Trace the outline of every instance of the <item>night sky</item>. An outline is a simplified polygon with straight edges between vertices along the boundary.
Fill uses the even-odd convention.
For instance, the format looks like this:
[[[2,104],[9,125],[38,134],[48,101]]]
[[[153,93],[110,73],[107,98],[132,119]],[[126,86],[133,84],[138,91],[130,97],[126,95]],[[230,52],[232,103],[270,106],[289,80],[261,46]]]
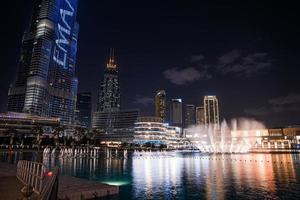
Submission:
[[[281,4],[270,1],[198,1],[183,0],[179,1],[157,1],[133,0],[127,1],[105,0],[81,0],[79,4],[78,17],[80,28],[78,50],[77,73],[79,80],[79,91],[92,91],[95,98],[97,96],[99,82],[103,76],[103,70],[111,47],[115,48],[120,72],[122,103],[123,109],[137,108],[141,109],[142,115],[154,115],[153,97],[158,89],[166,90],[168,99],[175,98],[182,98],[184,102],[198,105],[202,104],[203,95],[210,94],[218,96],[220,106],[221,118],[252,117],[264,122],[269,126],[278,126],[300,124],[300,26],[298,13],[298,6],[281,1]],[[28,24],[30,18],[32,6],[32,0],[19,0],[17,1],[6,1],[1,10],[1,43],[0,106],[2,113],[6,108],[8,88],[15,78],[19,56],[22,35]]]

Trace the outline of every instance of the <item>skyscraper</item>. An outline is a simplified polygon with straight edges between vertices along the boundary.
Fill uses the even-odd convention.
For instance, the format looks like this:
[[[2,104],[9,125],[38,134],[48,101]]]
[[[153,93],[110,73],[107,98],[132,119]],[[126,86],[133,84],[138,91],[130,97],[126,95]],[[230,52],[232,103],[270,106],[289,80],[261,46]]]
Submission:
[[[171,100],[170,111],[170,121],[172,126],[175,126],[182,127],[182,121],[183,123],[182,116],[182,99],[173,99]]]
[[[92,100],[92,96],[91,92],[83,92],[77,94],[77,107],[76,105],[78,112],[78,121],[89,130],[91,127],[91,118]]]
[[[200,107],[196,107],[196,124],[200,125],[204,125],[205,124],[204,121],[204,107],[202,106],[198,106]]]
[[[218,100],[216,96],[204,96],[204,119],[205,125],[209,125],[211,124],[218,128],[219,126],[219,111]]]
[[[190,125],[195,125],[196,121],[196,114],[195,105],[191,104],[187,104],[186,106],[185,113],[185,127],[192,126]]]
[[[114,112],[119,111],[120,107],[120,90],[118,72],[118,68],[115,61],[113,49],[110,49],[110,56],[108,62],[104,71],[104,76],[102,81],[100,85],[100,89],[98,99],[97,111],[104,112]]]
[[[11,85],[8,95],[8,111],[25,112],[42,116],[59,117],[63,123],[73,123],[74,119],[74,112],[76,104],[76,97],[78,81],[75,75],[75,70],[77,47],[77,42],[79,26],[76,20],[78,0],[35,0],[34,5],[33,12],[29,26],[23,35],[20,60],[19,60],[17,77],[15,82]]]
[[[133,128],[139,114],[139,110],[121,110],[120,99],[120,88],[118,72],[118,68],[115,61],[114,52],[111,48],[108,62],[104,71],[104,76],[102,81],[100,85],[99,95],[98,96],[97,111],[93,114],[92,127],[97,130],[101,133],[106,134],[106,140],[117,136],[118,134],[122,136],[122,134],[127,135],[131,133],[133,134]]]
[[[166,119],[166,94],[164,90],[160,90],[156,93],[155,100],[155,116],[161,118],[163,121],[163,123]]]

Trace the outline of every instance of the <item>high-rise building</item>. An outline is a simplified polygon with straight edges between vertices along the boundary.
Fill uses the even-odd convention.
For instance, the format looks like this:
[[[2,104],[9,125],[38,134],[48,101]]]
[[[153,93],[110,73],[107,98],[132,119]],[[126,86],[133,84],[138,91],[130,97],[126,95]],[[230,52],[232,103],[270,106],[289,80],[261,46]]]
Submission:
[[[218,128],[219,126],[219,111],[218,100],[216,96],[204,96],[204,119],[205,125],[209,125],[211,124]]]
[[[161,118],[163,121],[163,123],[166,119],[166,92],[164,90],[160,90],[156,93],[155,100],[155,116]]]
[[[119,111],[120,107],[120,90],[118,72],[118,68],[115,61],[113,48],[110,51],[110,56],[108,62],[104,71],[104,76],[102,81],[100,85],[100,89],[98,99],[97,111],[104,112],[115,112]]]
[[[23,112],[29,113],[41,116],[56,117],[60,118],[63,123],[73,123],[75,114],[76,98],[78,81],[75,75],[75,70],[77,47],[77,42],[79,26],[76,20],[78,0],[35,0],[30,24],[24,34],[22,41],[21,54],[18,65],[18,71],[16,81],[11,85],[8,95],[8,111]]]
[[[196,124],[200,125],[204,125],[205,124],[204,119],[204,107],[202,106],[198,106],[200,107],[196,107]]]
[[[139,114],[139,110],[121,110],[120,101],[120,89],[118,73],[118,68],[115,61],[114,52],[111,48],[110,52],[110,56],[104,72],[103,80],[100,85],[100,89],[98,97],[97,111],[93,115],[92,125],[93,129],[98,130],[102,135],[100,138],[104,139],[102,136],[105,134],[105,140],[116,139],[121,139],[118,137],[122,137],[122,135],[127,138],[132,133],[133,135],[133,128]]]
[[[89,130],[91,129],[91,118],[92,100],[92,96],[91,92],[83,92],[77,94],[77,104],[78,118],[77,118],[80,124],[84,126]]]
[[[182,127],[183,123],[182,116],[182,99],[173,99],[171,100],[170,111],[170,122],[172,126],[175,126]]]
[[[196,114],[195,105],[191,104],[187,104],[186,106],[185,113],[185,127],[192,126],[190,125],[195,125],[196,121]]]

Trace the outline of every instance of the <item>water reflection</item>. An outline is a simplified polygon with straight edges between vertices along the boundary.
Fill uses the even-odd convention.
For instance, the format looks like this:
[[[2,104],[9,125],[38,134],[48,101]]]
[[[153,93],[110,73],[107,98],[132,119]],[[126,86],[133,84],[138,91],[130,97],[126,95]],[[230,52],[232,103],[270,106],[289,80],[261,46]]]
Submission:
[[[137,158],[132,160],[133,192],[133,197],[137,199],[139,198],[156,199],[162,197],[168,199],[187,199],[203,198],[210,199],[267,199],[278,199],[283,198],[296,199],[300,198],[299,188],[300,184],[299,179],[300,174],[299,167],[299,155],[285,154],[245,154],[243,155],[216,155],[204,156],[196,155],[159,158]],[[285,194],[288,190],[289,194]]]
[[[84,157],[86,156],[80,157],[62,157],[44,156],[43,163],[50,168],[56,165],[60,165],[60,170],[62,174],[74,176],[88,179],[106,183],[114,185],[118,185],[129,184],[127,176],[128,172],[127,166],[128,167],[127,159],[110,158],[106,158],[105,156],[101,155],[98,157]]]
[[[141,156],[137,157],[129,155],[128,159],[120,158],[106,158],[104,154],[97,157],[82,157],[72,158],[60,157],[54,158],[50,156],[43,158],[43,162],[47,167],[51,168],[56,165],[60,166],[61,172],[60,173],[121,186],[120,195],[115,199],[227,199],[300,199],[300,154],[247,154],[217,155],[187,154],[173,153],[169,156],[163,157],[158,157],[154,156],[146,157]],[[1,152],[0,155],[0,160],[15,163],[20,159],[33,160],[38,160],[39,156],[35,153],[22,152],[8,153]]]

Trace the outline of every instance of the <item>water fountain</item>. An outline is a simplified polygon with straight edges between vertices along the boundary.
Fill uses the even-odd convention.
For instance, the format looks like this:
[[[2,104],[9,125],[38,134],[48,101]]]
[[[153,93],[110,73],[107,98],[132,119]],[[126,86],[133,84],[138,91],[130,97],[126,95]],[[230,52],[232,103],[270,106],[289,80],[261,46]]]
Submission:
[[[204,125],[192,126],[188,128],[186,132],[186,136],[194,146],[198,148],[201,152],[218,153],[244,153],[248,152],[251,147],[255,144],[259,142],[262,136],[267,135],[267,131],[262,123],[252,119],[241,118],[239,119],[233,119],[229,125],[224,119],[220,126],[215,124],[208,125]]]

